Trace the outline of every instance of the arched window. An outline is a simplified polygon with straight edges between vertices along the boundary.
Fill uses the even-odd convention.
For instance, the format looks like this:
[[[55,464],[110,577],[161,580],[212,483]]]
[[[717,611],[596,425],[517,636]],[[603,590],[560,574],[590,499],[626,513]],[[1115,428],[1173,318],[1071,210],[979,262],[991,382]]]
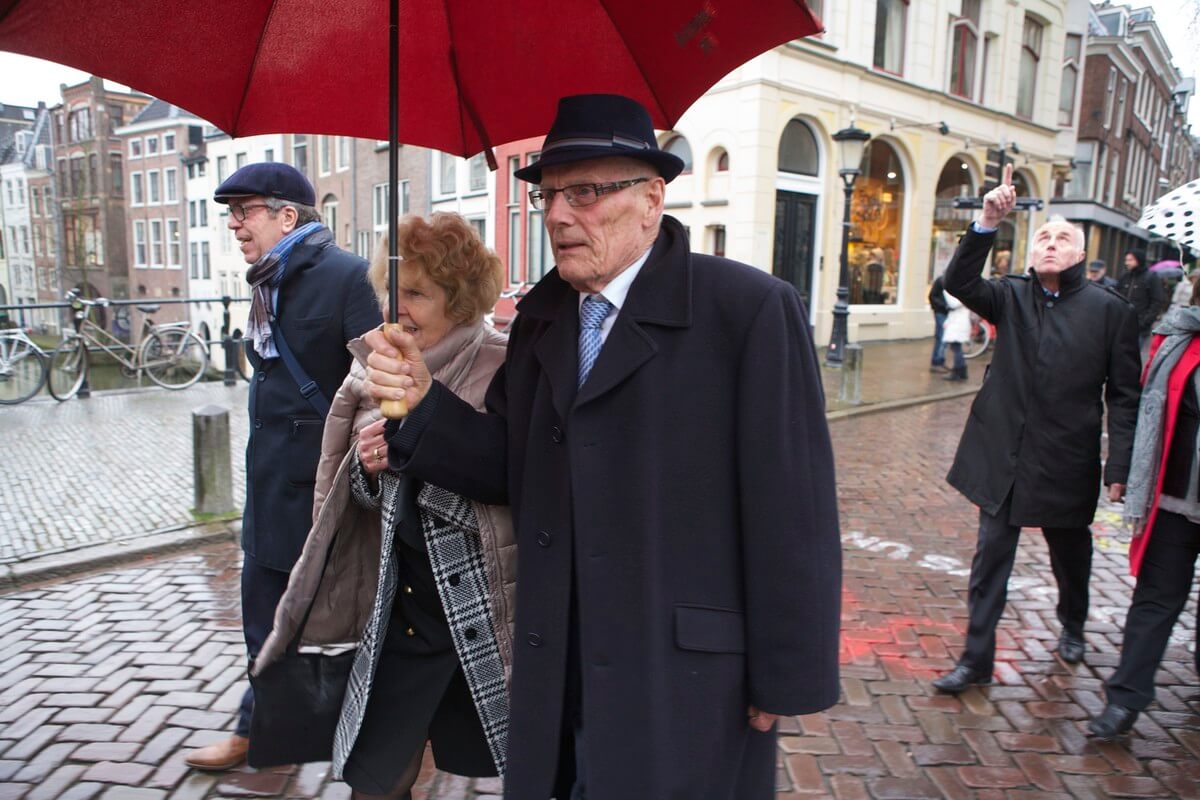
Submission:
[[[714,171],[718,173],[729,172],[729,156],[727,151],[722,148],[718,148],[713,159]]]
[[[667,152],[679,157],[684,163],[683,174],[688,174],[692,172],[693,164],[692,151],[685,137],[681,135],[675,134],[666,141],[662,149]]]
[[[896,305],[900,270],[901,237],[906,179],[899,156],[890,144],[882,140],[872,140],[863,155],[862,173],[854,185],[851,209],[851,226],[849,252],[850,278],[850,303]]]
[[[956,248],[959,238],[972,220],[972,211],[968,209],[955,209],[954,198],[962,196],[971,196],[975,194],[974,180],[967,162],[958,157],[952,157],[945,164],[940,174],[935,192],[935,206],[933,223],[929,281],[943,272]]]
[[[780,141],[778,156],[778,169],[783,172],[814,176],[819,175],[819,155],[815,137],[810,127],[800,120],[794,119],[788,122]]]

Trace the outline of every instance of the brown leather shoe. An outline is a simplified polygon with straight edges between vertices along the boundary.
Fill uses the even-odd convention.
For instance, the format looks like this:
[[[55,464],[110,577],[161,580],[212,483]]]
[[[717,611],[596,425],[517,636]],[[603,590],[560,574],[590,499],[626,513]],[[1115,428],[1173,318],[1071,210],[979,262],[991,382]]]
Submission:
[[[248,749],[249,739],[235,734],[229,738],[192,751],[185,757],[185,763],[194,768],[203,770],[216,771],[229,770],[239,765],[245,760]]]

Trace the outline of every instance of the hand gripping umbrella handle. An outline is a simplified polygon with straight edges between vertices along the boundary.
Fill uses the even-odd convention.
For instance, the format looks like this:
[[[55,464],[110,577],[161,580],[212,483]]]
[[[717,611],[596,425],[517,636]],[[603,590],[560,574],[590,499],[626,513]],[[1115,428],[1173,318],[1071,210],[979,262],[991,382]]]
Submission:
[[[383,416],[388,419],[400,419],[406,417],[409,411],[406,399],[396,399],[392,400],[381,400],[380,405],[381,411]],[[397,323],[386,323],[384,327],[385,336],[389,331],[401,331],[401,326]]]

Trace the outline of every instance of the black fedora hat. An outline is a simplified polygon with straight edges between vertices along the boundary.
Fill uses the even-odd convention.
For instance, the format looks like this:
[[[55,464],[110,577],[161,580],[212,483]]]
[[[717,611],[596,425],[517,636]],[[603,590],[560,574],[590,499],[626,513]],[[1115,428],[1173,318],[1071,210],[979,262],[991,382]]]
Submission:
[[[666,182],[670,182],[683,170],[684,164],[680,158],[659,149],[650,116],[642,105],[624,96],[609,94],[586,94],[566,97],[560,100],[554,121],[542,147],[538,160],[514,172],[517,178],[535,184],[541,183],[541,171],[545,167],[607,157],[629,157],[644,161],[652,165]]]

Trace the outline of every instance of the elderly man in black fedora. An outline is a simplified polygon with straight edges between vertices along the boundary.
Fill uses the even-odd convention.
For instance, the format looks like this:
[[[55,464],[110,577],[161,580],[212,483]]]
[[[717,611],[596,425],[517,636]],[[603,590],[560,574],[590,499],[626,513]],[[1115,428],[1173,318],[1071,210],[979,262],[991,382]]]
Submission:
[[[557,265],[519,304],[506,361],[488,392],[488,413],[477,413],[431,379],[410,336],[373,332],[368,388],[377,399],[407,398],[411,413],[387,427],[390,466],[486,502],[511,505],[517,529],[519,581],[506,798],[750,800],[773,797],[776,717],[817,712],[837,701],[841,566],[833,461],[820,378],[805,312],[795,288],[743,263],[692,253],[683,225],[663,213],[666,184],[681,172],[682,161],[658,149],[648,112],[634,101],[610,94],[563,98],[538,160],[515,174],[534,185],[530,202],[543,210]]]
[[[256,654],[270,632],[276,607],[311,526],[315,477],[328,403],[347,375],[352,360],[345,343],[382,323],[378,303],[366,277],[367,262],[336,247],[331,231],[321,224],[313,187],[302,173],[287,164],[271,162],[245,165],[217,187],[214,200],[229,207],[228,224],[249,267],[246,276],[253,294],[247,329],[247,353],[255,369],[249,392],[250,427],[246,458],[246,501],[242,527],[243,567],[241,580],[243,629],[250,658]],[[233,736],[189,753],[185,762],[198,769],[221,770],[238,766],[247,754],[253,696],[247,687]]]

